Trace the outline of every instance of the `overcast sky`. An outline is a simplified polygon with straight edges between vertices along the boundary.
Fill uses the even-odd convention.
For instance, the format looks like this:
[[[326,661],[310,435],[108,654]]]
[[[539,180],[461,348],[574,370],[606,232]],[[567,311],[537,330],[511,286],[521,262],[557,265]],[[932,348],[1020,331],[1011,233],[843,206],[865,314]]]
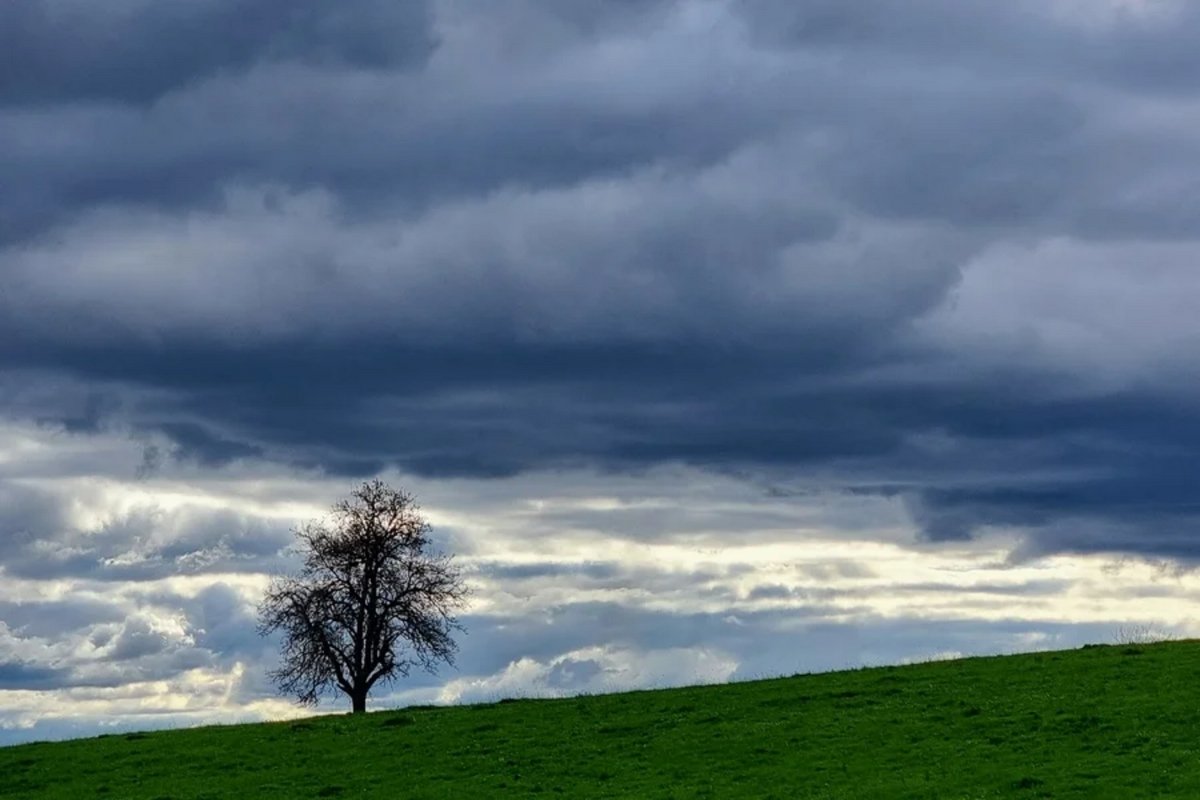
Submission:
[[[1200,588],[1200,321],[1200,5],[1179,0],[504,0],[253,0],[11,0],[0,4],[0,743],[145,727],[287,716],[300,712],[266,682],[275,646],[255,633],[254,608],[270,573],[290,568],[289,532],[372,475],[416,492],[444,549],[458,553],[475,589],[457,669],[396,684],[374,707],[739,679],[850,666],[1106,642],[1131,625],[1191,636]]]

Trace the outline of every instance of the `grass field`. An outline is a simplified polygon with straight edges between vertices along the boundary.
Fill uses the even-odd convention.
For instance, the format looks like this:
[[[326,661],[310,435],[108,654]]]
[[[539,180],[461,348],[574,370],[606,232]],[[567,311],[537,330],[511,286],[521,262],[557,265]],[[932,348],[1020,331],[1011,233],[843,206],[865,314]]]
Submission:
[[[1200,798],[1200,642],[1175,642],[927,663],[724,685],[552,700],[525,700],[477,706],[409,709],[358,716],[336,715],[289,722],[122,735],[0,749],[0,798],[100,798],[487,798],[491,797],[768,798]]]

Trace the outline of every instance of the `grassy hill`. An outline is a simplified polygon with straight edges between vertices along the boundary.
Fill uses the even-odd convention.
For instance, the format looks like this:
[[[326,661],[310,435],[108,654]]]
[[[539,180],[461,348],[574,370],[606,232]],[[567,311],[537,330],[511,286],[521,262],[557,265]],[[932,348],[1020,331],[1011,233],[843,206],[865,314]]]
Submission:
[[[724,685],[552,700],[530,700],[464,707],[410,709],[359,716],[332,715],[300,721],[123,735],[0,749],[0,797],[72,798],[486,798],[490,797],[803,798],[1200,798],[1200,642],[1179,642],[927,663]]]

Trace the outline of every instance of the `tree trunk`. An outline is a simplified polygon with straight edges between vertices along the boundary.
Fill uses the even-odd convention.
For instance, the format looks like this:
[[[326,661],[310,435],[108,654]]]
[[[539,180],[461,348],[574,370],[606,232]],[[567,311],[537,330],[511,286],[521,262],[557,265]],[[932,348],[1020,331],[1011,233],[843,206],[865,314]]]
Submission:
[[[355,692],[351,693],[352,713],[364,713],[366,709],[367,690],[356,690]]]

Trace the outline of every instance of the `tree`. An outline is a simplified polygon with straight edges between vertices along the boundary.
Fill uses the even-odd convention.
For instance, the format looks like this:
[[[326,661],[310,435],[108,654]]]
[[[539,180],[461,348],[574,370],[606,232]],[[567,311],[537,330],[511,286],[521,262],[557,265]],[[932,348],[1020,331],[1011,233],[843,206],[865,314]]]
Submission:
[[[429,536],[431,531],[412,496],[376,480],[366,482],[333,506],[330,519],[308,523],[296,530],[303,566],[298,575],[274,579],[259,609],[260,634],[282,633],[281,666],[270,675],[282,693],[294,695],[301,704],[312,705],[326,692],[339,689],[350,697],[353,713],[365,712],[367,696],[374,686],[405,676],[416,665],[432,673],[440,661],[451,665],[457,648],[451,634],[464,630],[453,613],[464,605],[468,592],[452,557],[432,552]]]

